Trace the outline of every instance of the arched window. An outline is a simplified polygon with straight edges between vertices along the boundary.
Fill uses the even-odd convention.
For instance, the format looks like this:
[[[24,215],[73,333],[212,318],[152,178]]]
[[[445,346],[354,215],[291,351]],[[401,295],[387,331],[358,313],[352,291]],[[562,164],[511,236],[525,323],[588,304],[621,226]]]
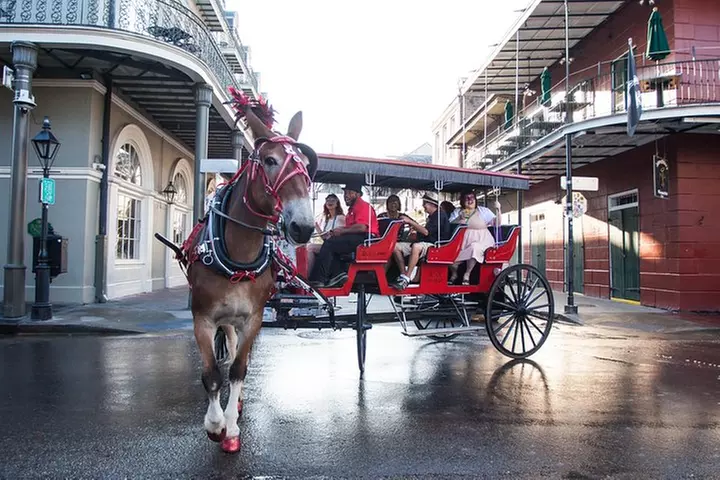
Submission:
[[[187,198],[188,200],[187,191],[187,182],[185,178],[181,173],[177,173],[174,178],[172,182],[176,190],[175,202],[182,205],[187,205]]]
[[[134,146],[129,143],[125,143],[117,150],[114,175],[121,179],[137,185],[142,185],[142,170],[138,153]]]
[[[121,191],[118,195],[117,210],[117,234],[116,259],[140,259],[141,209],[141,200]],[[116,151],[114,175],[120,179],[138,186],[142,186],[142,169],[140,159],[136,149],[131,143],[125,143]]]

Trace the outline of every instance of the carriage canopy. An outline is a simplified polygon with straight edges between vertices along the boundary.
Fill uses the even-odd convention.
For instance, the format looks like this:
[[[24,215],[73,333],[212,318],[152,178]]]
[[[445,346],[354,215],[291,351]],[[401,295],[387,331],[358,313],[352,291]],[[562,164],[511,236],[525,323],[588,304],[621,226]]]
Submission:
[[[401,160],[336,155],[332,154],[318,154],[318,168],[314,179],[315,183],[344,184],[351,180],[364,179],[366,174],[375,174],[375,187],[384,187],[405,188],[417,190],[436,190],[436,181],[442,181],[442,191],[454,193],[466,189],[475,189],[479,187],[515,190],[529,190],[529,177],[522,175],[483,171],[483,170],[459,168]]]

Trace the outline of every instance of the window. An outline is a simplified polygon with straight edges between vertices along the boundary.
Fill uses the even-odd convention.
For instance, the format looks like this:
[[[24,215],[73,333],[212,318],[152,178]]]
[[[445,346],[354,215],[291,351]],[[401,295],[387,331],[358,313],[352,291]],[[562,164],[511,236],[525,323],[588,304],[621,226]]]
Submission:
[[[176,195],[174,201],[179,204],[183,205],[187,205],[187,183],[184,176],[178,172],[175,176],[172,182],[176,190]]]
[[[125,143],[118,151],[116,158],[114,175],[121,179],[136,185],[142,185],[142,171],[138,154],[134,146],[129,143]]]
[[[118,194],[117,217],[117,236],[116,259],[140,259],[140,232],[141,228],[140,221],[140,201],[124,194]]]
[[[175,244],[180,245],[184,242],[186,236],[185,231],[185,227],[187,220],[187,213],[180,211],[175,211],[173,218],[173,240]]]

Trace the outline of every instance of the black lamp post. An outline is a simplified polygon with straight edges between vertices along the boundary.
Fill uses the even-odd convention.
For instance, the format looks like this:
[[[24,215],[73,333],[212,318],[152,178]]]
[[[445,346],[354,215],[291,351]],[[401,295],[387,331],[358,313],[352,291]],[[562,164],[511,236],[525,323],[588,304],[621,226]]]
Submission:
[[[54,180],[49,178],[49,174],[60,146],[60,142],[56,138],[51,131],[50,120],[46,116],[43,121],[43,128],[32,140],[33,148],[41,163],[43,171],[43,177],[40,182],[39,189],[39,200],[42,205],[41,232],[40,245],[37,265],[35,271],[35,301],[31,308],[31,318],[37,320],[48,320],[52,318],[52,307],[49,301],[50,269],[48,262],[47,240],[48,234],[48,205],[55,203],[55,191]]]
[[[170,180],[165,188],[162,192],[168,204],[172,204],[174,203],[174,199],[177,193],[177,191],[174,186],[171,180]]]

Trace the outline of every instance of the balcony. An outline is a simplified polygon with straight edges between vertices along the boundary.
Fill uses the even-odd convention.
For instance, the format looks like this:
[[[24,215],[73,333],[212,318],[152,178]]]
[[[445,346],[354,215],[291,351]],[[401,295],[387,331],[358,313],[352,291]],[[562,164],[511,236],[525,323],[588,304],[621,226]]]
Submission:
[[[255,96],[259,90],[259,85],[256,76],[249,63],[248,53],[249,48],[243,45],[236,32],[232,27],[230,33],[224,32],[213,32],[214,37],[220,48],[226,60],[230,66],[236,79],[241,85],[248,95],[254,90],[253,96]]]
[[[482,168],[488,168],[522,152],[566,125],[568,112],[573,123],[612,116],[626,111],[626,77],[622,62],[614,64],[608,73],[597,75],[588,75],[589,71],[572,74],[569,92],[566,100],[564,79],[551,89],[550,101],[545,105],[541,105],[539,91],[536,99],[524,107],[508,124],[504,124],[504,118],[496,119],[494,124],[488,120],[487,136],[469,148],[466,161],[467,165]],[[641,97],[644,112],[672,107],[720,103],[720,59],[708,59],[652,64],[637,67],[637,75],[640,82]],[[602,64],[591,70],[601,70]]]
[[[94,27],[123,31],[170,44],[185,50],[202,61],[216,78],[221,87],[225,90],[230,86],[238,86],[230,68],[214,38],[205,23],[187,8],[172,0],[62,0],[50,2],[46,0],[0,0],[0,24],[27,25]]]

